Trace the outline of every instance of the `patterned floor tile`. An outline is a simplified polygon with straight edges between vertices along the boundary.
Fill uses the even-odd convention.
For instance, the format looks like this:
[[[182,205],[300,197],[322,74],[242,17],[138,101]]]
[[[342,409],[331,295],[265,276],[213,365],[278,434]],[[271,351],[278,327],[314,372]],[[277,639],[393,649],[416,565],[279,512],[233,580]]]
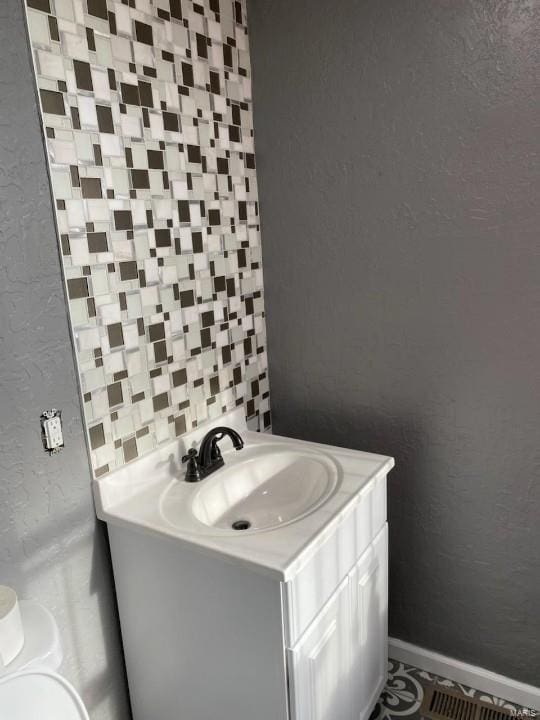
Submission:
[[[459,690],[465,695],[509,710],[521,720],[532,720],[540,718],[540,714],[533,710],[520,707],[506,700],[499,698],[409,665],[390,659],[389,664],[389,675],[387,684],[369,720],[389,720],[406,716],[412,720],[424,717],[420,712],[425,690],[428,686],[438,685]]]

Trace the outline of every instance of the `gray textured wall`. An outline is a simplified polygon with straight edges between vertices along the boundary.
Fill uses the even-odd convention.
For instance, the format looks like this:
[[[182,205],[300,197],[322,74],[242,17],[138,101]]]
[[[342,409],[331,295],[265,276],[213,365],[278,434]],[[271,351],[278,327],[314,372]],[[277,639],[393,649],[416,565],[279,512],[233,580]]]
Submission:
[[[93,720],[128,720],[129,715],[107,540],[103,528],[96,524],[92,500],[88,459],[84,439],[50,197],[22,9],[19,0],[3,0],[0,9],[0,327],[0,583],[14,586],[22,597],[43,602],[56,616],[64,645],[65,661],[62,670],[82,695]],[[39,428],[40,410],[54,406],[62,408],[67,447],[58,457],[49,459],[42,449]]]
[[[391,526],[391,635],[537,685],[540,660],[540,551],[539,368],[540,336],[539,152],[540,3],[536,0],[294,0],[251,0],[250,11],[256,141],[260,189],[274,432],[396,455],[397,467],[389,479],[389,514]]]

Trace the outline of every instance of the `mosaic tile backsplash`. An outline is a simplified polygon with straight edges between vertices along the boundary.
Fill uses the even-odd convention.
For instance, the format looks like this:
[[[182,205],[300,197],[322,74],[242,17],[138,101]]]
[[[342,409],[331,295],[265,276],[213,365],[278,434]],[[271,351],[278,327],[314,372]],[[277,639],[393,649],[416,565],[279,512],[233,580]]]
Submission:
[[[262,429],[270,424],[263,289],[245,0],[27,0],[27,18],[37,77],[59,234],[94,473],[103,475],[204,422],[243,404],[250,429]]]

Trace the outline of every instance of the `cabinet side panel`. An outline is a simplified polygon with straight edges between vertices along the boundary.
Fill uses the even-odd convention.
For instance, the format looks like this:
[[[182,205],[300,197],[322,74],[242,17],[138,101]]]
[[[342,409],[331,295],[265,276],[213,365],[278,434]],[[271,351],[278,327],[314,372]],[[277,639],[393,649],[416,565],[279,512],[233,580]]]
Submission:
[[[183,548],[173,541],[110,525],[109,532],[134,720],[265,720],[287,720],[287,687],[284,655],[280,582],[228,562]]]

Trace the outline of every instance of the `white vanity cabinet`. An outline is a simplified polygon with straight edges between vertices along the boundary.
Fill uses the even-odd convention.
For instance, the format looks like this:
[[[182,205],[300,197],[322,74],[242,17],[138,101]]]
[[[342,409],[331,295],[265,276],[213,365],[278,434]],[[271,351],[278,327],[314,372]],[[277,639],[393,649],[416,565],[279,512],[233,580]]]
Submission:
[[[225,470],[199,483],[185,483],[176,462],[194,442],[198,444],[207,428],[196,429],[201,436],[188,436],[94,482],[97,513],[107,522],[131,702],[134,720],[367,720],[385,683],[387,659],[387,585],[388,539],[386,516],[386,477],[395,462],[389,457],[248,431],[234,422],[245,422],[241,407],[238,414],[219,419],[221,424],[239,428],[245,443],[244,453],[224,454]],[[264,476],[265,490],[249,496],[263,515],[269,509],[282,524],[265,530],[237,532],[228,525],[206,526],[196,512],[204,492],[210,521],[216,511],[247,513],[243,484],[252,471]],[[303,515],[311,490],[328,486],[330,493]],[[294,508],[295,521],[283,521],[277,508]]]
[[[355,720],[367,720],[384,685],[387,660],[387,561],[386,472],[370,479],[299,555],[293,558],[285,573],[265,568],[251,561],[230,557],[124,522],[109,522],[109,534],[132,708],[134,720]],[[243,542],[248,546],[256,536],[244,535]]]
[[[385,525],[354,567],[292,649],[288,649],[288,668],[291,694],[290,703],[293,720],[365,720],[370,714],[386,680],[387,650],[387,529]]]

